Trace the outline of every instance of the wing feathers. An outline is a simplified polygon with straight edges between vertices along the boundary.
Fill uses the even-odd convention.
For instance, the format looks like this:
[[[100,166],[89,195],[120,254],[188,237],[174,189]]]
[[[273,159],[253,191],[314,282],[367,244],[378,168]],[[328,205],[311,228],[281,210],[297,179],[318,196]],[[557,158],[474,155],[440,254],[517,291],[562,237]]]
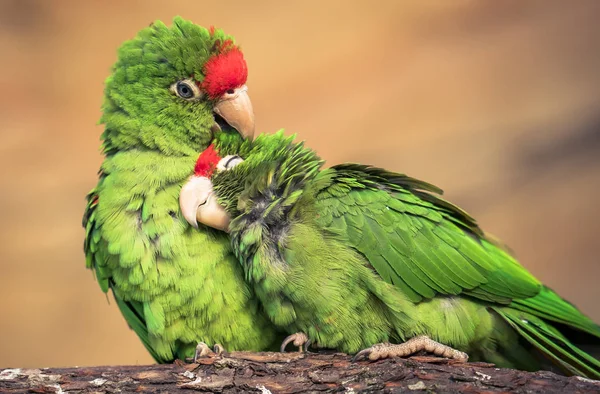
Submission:
[[[351,164],[333,167],[321,173],[315,181],[321,187],[316,200],[320,223],[334,233],[346,236],[353,247],[365,256],[383,279],[400,287],[415,302],[441,294],[455,295],[463,293],[483,300],[507,304],[511,299],[531,297],[539,292],[541,284],[509,255],[487,241],[474,220],[462,210],[434,195],[441,191],[429,184],[401,175],[370,167]]]

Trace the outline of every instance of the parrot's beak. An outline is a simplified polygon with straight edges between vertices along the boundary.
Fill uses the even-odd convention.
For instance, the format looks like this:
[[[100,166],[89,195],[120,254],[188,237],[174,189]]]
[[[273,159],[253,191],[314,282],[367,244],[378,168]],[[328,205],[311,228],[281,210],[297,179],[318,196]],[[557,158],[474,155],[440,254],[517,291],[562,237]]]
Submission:
[[[252,139],[254,135],[255,125],[255,120],[251,102],[247,92],[248,89],[246,85],[240,87],[227,92],[222,96],[214,107],[213,111],[241,134],[244,138],[248,138]]]
[[[181,210],[184,217],[193,227],[198,228],[198,223],[202,223],[208,226],[228,232],[230,217],[217,201],[216,197],[213,192],[212,182],[207,177],[199,176],[193,176],[183,187],[180,193],[179,201]]]

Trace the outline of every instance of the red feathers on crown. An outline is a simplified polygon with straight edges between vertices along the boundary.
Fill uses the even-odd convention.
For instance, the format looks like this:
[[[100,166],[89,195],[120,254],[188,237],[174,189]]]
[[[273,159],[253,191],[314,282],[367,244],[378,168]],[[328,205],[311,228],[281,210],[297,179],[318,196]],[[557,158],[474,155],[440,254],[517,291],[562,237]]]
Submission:
[[[205,177],[210,178],[216,167],[221,158],[215,149],[212,143],[206,150],[202,152],[197,160],[194,170],[196,176],[201,176]]]
[[[218,41],[214,44],[219,53],[210,57],[204,67],[204,71],[205,77],[200,86],[208,95],[212,100],[221,97],[227,90],[238,88],[246,83],[248,71],[247,66],[242,53],[238,47],[234,45],[232,41],[228,39],[222,42]]]

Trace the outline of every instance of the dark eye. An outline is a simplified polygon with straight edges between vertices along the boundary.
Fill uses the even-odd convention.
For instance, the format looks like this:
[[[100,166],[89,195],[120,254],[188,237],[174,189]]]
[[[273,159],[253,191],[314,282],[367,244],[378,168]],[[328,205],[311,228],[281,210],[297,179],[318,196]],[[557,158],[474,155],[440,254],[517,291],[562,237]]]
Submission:
[[[178,96],[186,100],[199,99],[202,97],[202,93],[194,81],[189,79],[185,79],[177,82],[171,85],[170,90]]]
[[[193,98],[194,94],[194,93],[191,87],[185,82],[181,81],[177,83],[177,94],[181,97],[185,99]]]

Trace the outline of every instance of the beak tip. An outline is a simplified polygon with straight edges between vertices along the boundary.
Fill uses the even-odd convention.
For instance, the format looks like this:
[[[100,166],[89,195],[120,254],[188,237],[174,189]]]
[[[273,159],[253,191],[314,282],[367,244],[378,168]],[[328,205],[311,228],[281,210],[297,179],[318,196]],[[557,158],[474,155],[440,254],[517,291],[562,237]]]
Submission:
[[[206,177],[194,176],[182,187],[179,198],[181,213],[185,220],[193,228],[198,229],[200,223],[219,230],[228,231],[230,219],[224,208],[218,204],[217,200],[212,193],[212,182]]]
[[[206,195],[208,192],[208,186],[210,185],[210,181],[206,177],[192,176],[182,188],[179,197],[179,203],[181,212],[186,222],[196,229],[200,228],[199,227],[197,216],[198,209],[201,201],[206,199]]]
[[[247,89],[244,87],[238,88],[235,96],[222,99],[216,104],[213,110],[229,124],[234,128],[245,138],[253,139],[255,128],[255,118],[251,102],[247,93]]]
[[[197,229],[199,228],[199,225],[197,220],[195,216],[186,214],[188,212],[184,212],[184,215],[183,215],[187,223],[194,228]]]

